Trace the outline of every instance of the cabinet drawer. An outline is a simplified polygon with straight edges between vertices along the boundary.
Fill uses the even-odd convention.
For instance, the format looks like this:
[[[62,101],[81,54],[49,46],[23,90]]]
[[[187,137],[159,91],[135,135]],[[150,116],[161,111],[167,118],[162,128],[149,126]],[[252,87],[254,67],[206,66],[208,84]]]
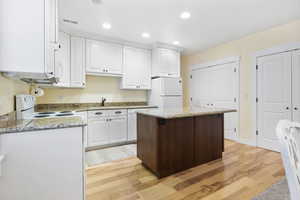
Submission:
[[[126,109],[122,109],[120,110],[110,110],[110,116],[117,117],[115,116],[120,116],[127,115],[127,110]]]
[[[88,111],[88,119],[95,118],[100,118],[110,116],[110,110],[96,110],[94,111]]]

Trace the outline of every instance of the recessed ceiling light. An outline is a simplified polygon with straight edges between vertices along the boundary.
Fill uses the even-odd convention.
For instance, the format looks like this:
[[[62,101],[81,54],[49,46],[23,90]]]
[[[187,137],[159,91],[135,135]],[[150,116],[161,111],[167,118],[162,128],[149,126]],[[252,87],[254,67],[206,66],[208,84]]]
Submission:
[[[180,15],[180,18],[183,19],[189,19],[191,17],[191,13],[186,11],[184,13],[183,11]]]
[[[175,41],[174,40],[173,45],[179,45],[180,44],[179,41]]]
[[[111,24],[106,22],[102,24],[102,26],[103,28],[109,30],[107,29],[111,29]]]
[[[146,32],[144,32],[143,34],[142,32],[142,37],[145,38],[150,38],[150,34]]]

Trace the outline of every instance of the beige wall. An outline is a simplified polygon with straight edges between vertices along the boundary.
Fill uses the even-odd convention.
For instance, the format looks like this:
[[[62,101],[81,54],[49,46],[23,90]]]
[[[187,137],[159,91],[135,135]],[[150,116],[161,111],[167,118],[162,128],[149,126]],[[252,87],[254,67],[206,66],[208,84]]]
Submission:
[[[14,109],[14,96],[17,94],[27,94],[29,91],[29,86],[23,82],[19,81],[15,81],[11,79],[9,79],[0,75],[0,115],[6,114],[13,111]]]
[[[110,102],[138,101],[147,101],[147,95],[146,91],[124,90],[120,90],[120,78],[108,77],[91,76],[87,76],[86,88],[82,89],[72,89],[56,88],[52,88],[44,89],[45,95],[37,98],[37,103],[41,104],[48,103],[76,103],[99,102],[101,101],[101,97],[105,97]]]
[[[254,81],[251,72],[251,67],[253,67],[253,60],[252,54],[257,51],[268,48],[271,48],[275,46],[282,45],[294,42],[300,42],[300,20],[296,20],[284,25],[279,26],[241,38],[241,39],[225,43],[209,49],[191,55],[183,56],[182,59],[182,72],[184,88],[184,101],[185,105],[189,105],[189,93],[188,76],[189,66],[192,64],[196,64],[221,59],[232,56],[241,56],[240,71],[240,135],[241,139],[249,140],[254,139],[253,132],[255,129],[252,120],[252,111],[255,105],[253,105],[251,101],[254,97],[253,90]]]

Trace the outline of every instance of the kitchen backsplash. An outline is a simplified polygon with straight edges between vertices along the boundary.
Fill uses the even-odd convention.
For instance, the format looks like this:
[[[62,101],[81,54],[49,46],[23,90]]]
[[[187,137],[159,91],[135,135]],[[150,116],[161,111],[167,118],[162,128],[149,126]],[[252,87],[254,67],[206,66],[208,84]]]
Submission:
[[[3,115],[11,112],[14,111],[15,105],[14,96],[21,93],[24,94],[28,94],[29,92],[29,85],[28,85],[23,82],[10,79],[9,79],[5,77],[0,74],[0,115]]]

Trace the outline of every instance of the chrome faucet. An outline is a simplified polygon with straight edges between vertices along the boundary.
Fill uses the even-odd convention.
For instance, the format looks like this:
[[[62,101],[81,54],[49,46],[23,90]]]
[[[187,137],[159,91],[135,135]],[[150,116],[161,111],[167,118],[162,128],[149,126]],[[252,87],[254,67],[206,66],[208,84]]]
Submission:
[[[101,102],[101,106],[105,106],[105,104],[106,98],[102,97]]]

